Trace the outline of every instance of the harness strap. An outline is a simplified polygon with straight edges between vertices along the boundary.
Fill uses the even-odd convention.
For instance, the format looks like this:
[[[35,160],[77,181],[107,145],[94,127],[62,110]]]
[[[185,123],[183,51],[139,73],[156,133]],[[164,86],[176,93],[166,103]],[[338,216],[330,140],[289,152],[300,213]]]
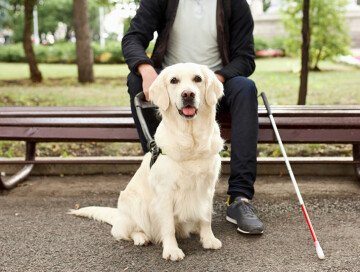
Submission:
[[[160,154],[162,154],[162,150],[157,146],[154,140],[152,140],[149,144],[149,148],[151,155],[150,163],[150,167],[151,169],[153,165],[157,160]]]

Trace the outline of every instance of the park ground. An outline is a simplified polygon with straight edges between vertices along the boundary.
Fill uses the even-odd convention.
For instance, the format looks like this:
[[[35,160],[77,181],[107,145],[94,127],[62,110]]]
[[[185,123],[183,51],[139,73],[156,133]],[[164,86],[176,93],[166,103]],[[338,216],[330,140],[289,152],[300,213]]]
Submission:
[[[315,230],[325,254],[325,260],[318,259],[313,242],[290,180],[288,176],[260,176],[255,185],[256,192],[253,203],[265,225],[265,233],[260,236],[245,236],[237,233],[236,227],[225,220],[227,176],[223,176],[217,186],[214,204],[213,228],[215,235],[223,242],[223,247],[216,251],[202,249],[198,236],[180,240],[179,244],[186,256],[182,262],[165,261],[161,257],[161,245],[151,245],[144,247],[137,247],[128,241],[116,241],[111,237],[109,225],[84,218],[75,217],[67,214],[68,209],[93,205],[115,207],[120,189],[124,189],[131,177],[130,175],[98,175],[94,176],[76,176],[54,177],[33,176],[14,190],[0,193],[0,223],[1,227],[0,244],[0,272],[85,271],[99,272],[108,271],[337,271],[359,271],[360,263],[360,184],[351,177],[298,177],[298,183]]]

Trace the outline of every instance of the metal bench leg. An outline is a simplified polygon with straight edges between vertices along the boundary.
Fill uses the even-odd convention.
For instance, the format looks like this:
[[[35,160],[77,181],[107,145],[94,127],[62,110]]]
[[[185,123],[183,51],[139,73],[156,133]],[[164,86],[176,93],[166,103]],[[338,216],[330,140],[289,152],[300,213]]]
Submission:
[[[27,178],[31,172],[34,166],[34,164],[26,164],[21,170],[9,178],[3,181],[1,177],[0,178],[0,189],[11,189],[13,188],[19,183]],[[25,161],[33,161],[35,158],[36,143],[34,142],[26,142],[26,156]]]
[[[360,144],[353,144],[353,157],[354,161],[360,161]],[[358,180],[359,182],[360,180],[360,164],[354,164],[355,173]]]

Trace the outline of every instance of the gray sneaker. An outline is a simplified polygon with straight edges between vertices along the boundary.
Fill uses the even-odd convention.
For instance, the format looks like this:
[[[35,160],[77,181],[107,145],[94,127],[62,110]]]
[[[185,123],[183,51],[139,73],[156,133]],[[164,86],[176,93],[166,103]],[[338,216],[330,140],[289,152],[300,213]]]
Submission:
[[[228,199],[227,206],[227,213],[226,220],[238,226],[237,230],[242,233],[247,234],[262,234],[264,229],[263,224],[260,220],[256,215],[254,211],[254,207],[247,201],[249,200],[239,197],[237,197],[230,205]]]

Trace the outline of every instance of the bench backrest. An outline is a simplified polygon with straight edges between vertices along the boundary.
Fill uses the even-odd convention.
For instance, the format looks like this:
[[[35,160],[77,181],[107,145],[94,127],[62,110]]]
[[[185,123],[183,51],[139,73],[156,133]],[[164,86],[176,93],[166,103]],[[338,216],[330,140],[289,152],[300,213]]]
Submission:
[[[24,140],[44,142],[58,141],[62,142],[69,141],[90,141],[94,140],[107,142],[120,141],[132,142],[139,141],[131,112],[129,107],[0,107],[0,140]],[[283,141],[287,143],[297,142],[346,143],[360,143],[360,106],[272,106],[272,111]],[[264,106],[259,106],[259,142],[277,142]],[[229,114],[219,114],[217,118],[220,124],[223,138],[229,140],[231,136],[231,118]]]

